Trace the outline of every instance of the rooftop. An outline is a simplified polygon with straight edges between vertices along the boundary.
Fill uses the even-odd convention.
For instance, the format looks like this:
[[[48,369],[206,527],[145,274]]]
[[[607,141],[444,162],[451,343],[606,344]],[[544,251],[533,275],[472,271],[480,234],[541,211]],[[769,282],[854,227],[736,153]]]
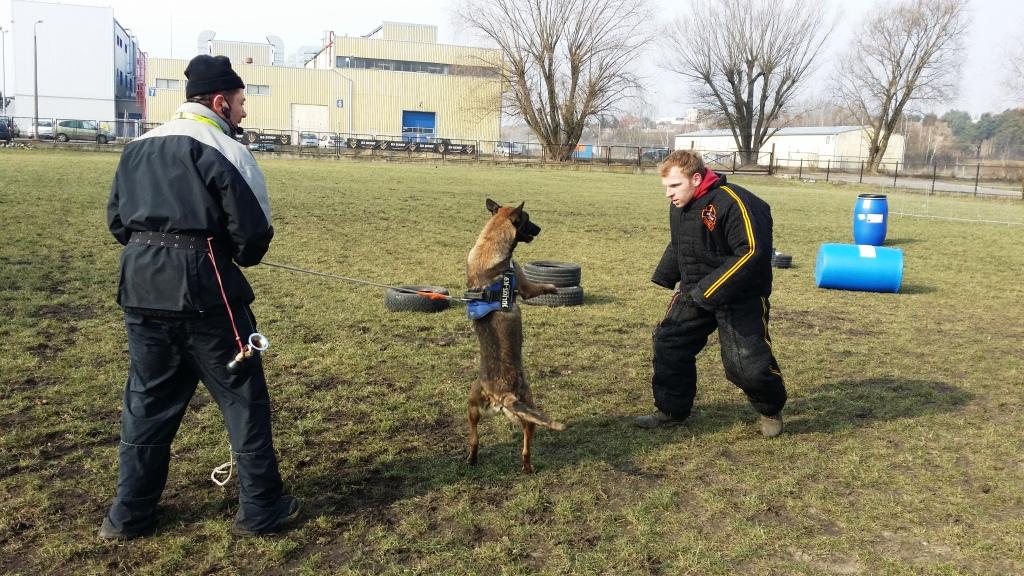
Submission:
[[[805,135],[833,135],[841,133],[860,130],[864,128],[863,126],[821,126],[815,127],[786,127],[779,130],[775,135],[780,136]],[[712,137],[733,136],[732,131],[728,129],[710,129],[685,133],[678,135],[685,137]]]

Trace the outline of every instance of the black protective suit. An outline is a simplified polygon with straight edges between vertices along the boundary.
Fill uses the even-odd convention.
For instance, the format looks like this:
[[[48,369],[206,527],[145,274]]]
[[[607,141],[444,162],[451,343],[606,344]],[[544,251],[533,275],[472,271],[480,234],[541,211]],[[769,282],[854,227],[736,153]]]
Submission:
[[[786,391],[781,373],[772,351],[768,329],[772,275],[772,222],[769,205],[743,188],[728,183],[723,175],[708,191],[683,208],[670,206],[670,241],[652,277],[652,282],[670,289],[679,284],[665,317],[653,333],[654,348],[652,388],[656,407],[662,412],[678,419],[689,417],[696,392],[696,356],[706,345],[708,337],[717,327],[726,377],[743,390],[757,411],[764,415],[774,415],[781,411],[786,401]]]

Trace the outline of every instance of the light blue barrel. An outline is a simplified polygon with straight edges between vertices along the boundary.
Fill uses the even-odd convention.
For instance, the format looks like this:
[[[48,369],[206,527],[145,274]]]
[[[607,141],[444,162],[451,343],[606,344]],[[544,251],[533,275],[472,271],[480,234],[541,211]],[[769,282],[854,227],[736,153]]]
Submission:
[[[815,276],[816,286],[823,288],[895,293],[899,290],[903,273],[903,254],[901,249],[879,247],[867,245],[835,244],[825,243],[819,249],[816,261]]]
[[[887,195],[877,194],[859,194],[855,205],[853,217],[853,239],[855,244],[881,246],[885,240],[888,215]]]

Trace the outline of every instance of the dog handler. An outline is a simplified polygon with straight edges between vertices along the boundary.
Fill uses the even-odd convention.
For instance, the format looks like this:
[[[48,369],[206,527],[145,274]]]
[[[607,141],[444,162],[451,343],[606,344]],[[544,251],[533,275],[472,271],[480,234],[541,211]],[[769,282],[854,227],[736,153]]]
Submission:
[[[651,281],[668,289],[676,288],[666,315],[655,330],[652,386],[656,412],[636,418],[636,425],[649,429],[679,424],[690,416],[696,392],[697,375],[695,357],[706,345],[708,336],[717,328],[726,377],[744,391],[753,406],[761,415],[760,426],[763,436],[776,437],[783,429],[782,410],[787,397],[782,375],[774,355],[768,329],[772,275],[772,221],[769,205],[745,189],[728,183],[725,177],[705,168],[699,155],[689,150],[676,150],[660,166],[660,174],[669,200],[670,240]]]
[[[239,374],[226,368],[241,346],[234,333],[244,336],[257,331],[249,306],[254,299],[253,291],[238,267],[259,264],[274,236],[264,176],[247,149],[233,137],[246,114],[244,84],[225,56],[200,55],[192,59],[185,70],[187,99],[170,121],[126,145],[115,175],[107,211],[108,228],[123,246],[117,301],[124,310],[130,365],[124,393],[117,493],[98,533],[104,539],[131,539],[153,531],[156,507],[166,483],[171,444],[200,379],[207,388],[223,413],[239,478],[239,507],[231,532],[242,537],[279,531],[298,515],[299,502],[284,494],[272,440],[269,393],[258,353],[245,360]]]

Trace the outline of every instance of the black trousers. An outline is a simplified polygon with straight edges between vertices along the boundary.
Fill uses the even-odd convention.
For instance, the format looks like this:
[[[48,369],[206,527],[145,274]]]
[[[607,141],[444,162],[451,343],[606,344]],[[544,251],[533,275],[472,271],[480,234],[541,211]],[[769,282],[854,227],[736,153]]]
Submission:
[[[676,292],[665,317],[655,330],[653,336],[654,347],[652,388],[656,407],[663,412],[677,418],[689,417],[693,405],[697,385],[696,356],[705,347],[709,335],[718,328],[722,359],[727,379],[743,390],[755,409],[763,415],[773,415],[782,410],[787,398],[783,377],[773,354],[768,329],[770,304],[767,297],[758,297],[742,300],[712,312],[697,306],[684,294]]]
[[[246,361],[250,368],[245,374],[231,375],[225,366],[239,350],[227,315],[197,318],[167,318],[125,312],[130,360],[130,371],[124,391],[117,494],[107,516],[113,528],[127,532],[143,531],[152,524],[157,503],[166,484],[171,445],[199,380],[203,381],[223,414],[236,464],[240,494],[236,524],[257,531],[271,526],[280,516],[282,485],[272,441],[270,403],[263,368],[258,354]],[[240,307],[235,316],[244,340],[256,324],[246,307]],[[204,477],[195,479],[199,484],[209,481]]]

